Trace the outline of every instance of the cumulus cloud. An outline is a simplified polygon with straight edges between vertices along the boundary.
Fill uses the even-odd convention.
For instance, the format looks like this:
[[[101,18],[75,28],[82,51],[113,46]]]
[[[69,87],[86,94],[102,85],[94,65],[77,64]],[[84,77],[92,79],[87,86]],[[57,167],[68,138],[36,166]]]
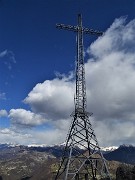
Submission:
[[[135,43],[135,34],[133,38],[132,32],[135,26],[135,20],[132,21],[125,25],[125,19],[117,19],[107,31],[104,36],[100,38],[96,41],[89,47],[88,52],[93,56],[89,60],[86,65],[86,75],[88,90],[88,105],[94,113],[99,120],[104,119],[119,119],[131,121],[135,121],[135,114],[134,110],[135,100],[135,93],[134,95],[135,87],[134,83],[135,81],[135,46],[132,47],[131,44]],[[129,37],[132,36],[132,38]]]
[[[33,112],[25,110],[26,109],[11,109],[9,113],[9,116],[8,117],[10,118],[12,125],[18,126],[33,127],[39,125],[40,125],[46,122],[46,120],[42,115],[33,113]]]
[[[66,136],[63,131],[61,131],[58,129],[54,129],[43,131],[38,131],[34,129],[29,130],[29,132],[25,131],[16,131],[15,129],[9,128],[3,128],[5,129],[0,129],[0,142],[3,143],[24,144],[22,145],[37,144],[41,144],[52,145],[58,143],[56,142],[62,143],[63,141],[61,140],[65,140]]]
[[[5,110],[0,110],[0,117],[7,117],[8,115],[7,111]]]
[[[121,19],[116,19],[109,29],[105,33],[102,37],[100,37],[93,43],[90,46],[87,50],[89,57],[85,65],[86,71],[87,97],[87,108],[89,112],[93,112],[95,114],[90,119],[98,139],[101,146],[118,145],[125,143],[130,143],[135,145],[134,141],[135,133],[135,91],[135,36],[134,32],[135,26],[135,19],[127,23],[125,18],[119,18]],[[74,101],[75,83],[73,79],[73,74],[67,75],[67,76],[56,73],[56,78],[52,80],[47,80],[42,83],[38,83],[31,91],[25,99],[24,102],[30,105],[31,111],[27,111],[23,109],[12,109],[9,114],[9,118],[11,119],[11,123],[15,125],[18,124],[29,126],[34,126],[43,124],[47,122],[52,127],[49,129],[44,131],[34,131],[30,133],[34,142],[49,144],[60,143],[65,140],[71,120],[70,115],[74,109]]]
[[[64,141],[66,137],[66,135],[64,131],[60,131],[59,129],[52,129],[50,130],[37,132],[33,133],[33,136],[35,141],[32,142],[38,144],[44,144],[42,143],[49,145],[53,145],[55,144],[64,142]]]
[[[74,88],[74,84],[71,80],[71,76],[69,74],[69,77],[67,77],[63,76],[62,78],[58,78],[58,77],[52,80],[49,80],[45,81],[42,83],[37,84],[33,89],[28,95],[24,101],[25,103],[29,104],[34,112],[43,113],[44,113],[47,119],[55,120],[60,119],[64,119],[69,117],[73,110],[73,106]]]
[[[135,131],[135,127],[134,129],[135,123],[135,122],[127,121],[123,121],[123,120],[119,118],[115,119],[111,119],[99,121],[97,123],[96,118],[97,117],[95,117],[91,119],[92,124],[97,137],[100,145],[105,146],[103,147],[108,146],[116,145],[118,146],[122,144],[130,144],[135,145],[134,141]]]
[[[23,144],[28,144],[28,142],[31,142],[33,138],[31,134],[29,133],[25,133],[20,131],[18,132],[15,131],[10,128],[3,128],[5,129],[0,129],[0,142],[3,143],[8,143]]]
[[[1,52],[0,53],[0,57],[1,59],[6,58],[4,61],[4,63],[8,68],[10,71],[12,68],[12,64],[15,63],[16,63],[16,61],[14,53],[12,51],[5,49],[7,50],[5,50]]]

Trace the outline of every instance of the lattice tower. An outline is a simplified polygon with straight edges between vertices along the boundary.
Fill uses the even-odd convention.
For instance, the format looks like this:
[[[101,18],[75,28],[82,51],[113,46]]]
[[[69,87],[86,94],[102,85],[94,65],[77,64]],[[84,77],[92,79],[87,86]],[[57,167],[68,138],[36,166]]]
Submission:
[[[62,29],[73,31],[77,33],[77,49],[76,72],[76,82],[75,105],[75,110],[72,114],[72,122],[67,136],[66,143],[63,153],[62,160],[57,173],[55,180],[74,180],[72,179],[80,180],[78,179],[93,180],[100,179],[102,178],[110,180],[111,179],[108,170],[106,163],[101,151],[95,134],[90,121],[89,118],[92,114],[87,112],[86,93],[85,70],[84,64],[83,45],[83,34],[102,35],[103,33],[99,31],[94,31],[96,30],[86,28],[82,26],[82,17],[80,13],[78,16],[78,26],[74,26],[61,24],[56,25],[57,28]]]

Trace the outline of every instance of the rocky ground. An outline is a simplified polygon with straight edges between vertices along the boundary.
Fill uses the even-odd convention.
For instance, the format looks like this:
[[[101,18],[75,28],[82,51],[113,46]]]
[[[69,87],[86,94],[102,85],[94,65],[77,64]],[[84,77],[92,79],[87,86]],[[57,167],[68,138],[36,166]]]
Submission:
[[[34,174],[36,174],[43,169],[47,172],[49,172],[51,171],[47,169],[50,168],[50,161],[52,164],[53,158],[55,162],[55,157],[44,152],[33,152],[25,151],[17,154],[16,157],[10,159],[10,158],[6,160],[1,160],[0,163],[0,175],[2,176],[3,180],[16,180],[29,178],[34,176]]]

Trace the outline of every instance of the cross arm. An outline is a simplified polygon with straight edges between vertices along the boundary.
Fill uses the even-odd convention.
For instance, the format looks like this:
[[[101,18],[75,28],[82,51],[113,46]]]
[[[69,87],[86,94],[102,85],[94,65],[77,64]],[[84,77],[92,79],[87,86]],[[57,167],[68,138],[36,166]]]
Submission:
[[[103,32],[96,30],[91,29],[83,27],[69,25],[61,24],[56,24],[56,28],[63,29],[76,32],[79,31],[81,31],[86,34],[98,35],[99,36],[103,35]]]
[[[103,32],[100,31],[87,28],[83,28],[83,32],[86,34],[98,35],[99,36],[103,35]]]
[[[68,25],[60,24],[56,24],[56,28],[68,30],[72,31],[77,32],[77,27],[76,26]]]

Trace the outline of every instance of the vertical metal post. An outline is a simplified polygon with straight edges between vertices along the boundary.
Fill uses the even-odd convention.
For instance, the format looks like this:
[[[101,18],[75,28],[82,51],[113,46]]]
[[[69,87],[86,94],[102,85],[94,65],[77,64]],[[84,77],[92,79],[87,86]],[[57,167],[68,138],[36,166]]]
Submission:
[[[75,177],[75,180],[79,180],[79,174],[77,173]]]
[[[88,174],[85,174],[85,180],[88,180]]]

